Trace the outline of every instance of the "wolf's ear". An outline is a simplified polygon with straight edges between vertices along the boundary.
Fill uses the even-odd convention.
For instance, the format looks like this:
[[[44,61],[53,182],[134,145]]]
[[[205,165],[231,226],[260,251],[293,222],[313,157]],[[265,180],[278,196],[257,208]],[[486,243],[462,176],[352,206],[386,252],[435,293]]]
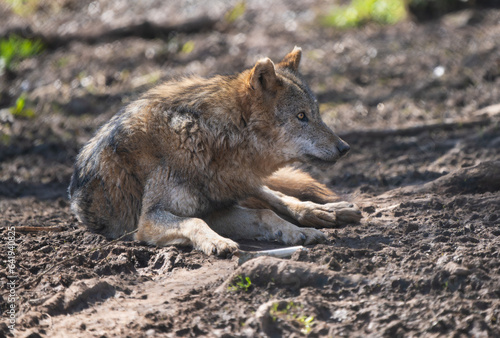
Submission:
[[[273,62],[269,58],[265,58],[258,61],[250,72],[249,83],[252,89],[259,89],[265,91],[274,91],[278,80]]]
[[[300,47],[295,46],[293,50],[293,51],[286,55],[283,59],[277,66],[281,68],[286,68],[294,72],[297,72],[298,70],[301,58],[302,50]]]

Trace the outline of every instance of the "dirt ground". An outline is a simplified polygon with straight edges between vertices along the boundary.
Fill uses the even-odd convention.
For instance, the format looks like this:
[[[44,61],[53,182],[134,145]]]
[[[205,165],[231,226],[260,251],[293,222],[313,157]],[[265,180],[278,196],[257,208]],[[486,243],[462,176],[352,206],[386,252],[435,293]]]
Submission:
[[[42,54],[23,61],[0,77],[0,109],[13,106],[23,91],[36,116],[24,119],[1,109],[0,117],[0,221],[2,238],[0,279],[2,283],[0,337],[14,335],[9,329],[9,281],[15,281],[15,336],[83,337],[210,336],[451,336],[500,337],[500,66],[500,9],[464,10],[422,23],[411,20],[384,27],[373,24],[346,31],[321,26],[319,17],[332,8],[329,1],[275,1],[270,8],[266,1],[248,1],[241,17],[231,12],[237,2],[151,1],[114,0],[93,2],[64,0],[33,3],[38,5],[18,16],[3,1],[0,5],[0,37],[16,32],[22,36],[42,38],[47,47]],[[349,155],[328,171],[307,167],[314,175],[363,209],[362,223],[324,230],[330,242],[297,252],[289,260],[261,257],[239,266],[237,258],[218,259],[184,247],[155,248],[136,242],[112,242],[81,227],[69,209],[66,191],[76,154],[93,132],[122,106],[161,80],[188,74],[229,74],[252,66],[262,55],[278,60],[297,45],[304,49],[301,69],[318,98],[324,119],[352,147]],[[7,239],[10,227],[15,227],[15,279],[9,279]],[[242,249],[274,248],[278,243],[241,242]],[[23,232],[24,226],[43,227],[39,232]]]

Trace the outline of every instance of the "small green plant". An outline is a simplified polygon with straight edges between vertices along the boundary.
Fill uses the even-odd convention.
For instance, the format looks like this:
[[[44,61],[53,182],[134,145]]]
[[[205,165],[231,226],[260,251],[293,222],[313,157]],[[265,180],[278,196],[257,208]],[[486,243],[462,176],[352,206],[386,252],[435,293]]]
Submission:
[[[17,15],[25,17],[35,13],[38,8],[40,4],[40,0],[6,0],[7,4],[11,5],[11,10]]]
[[[350,5],[337,7],[329,14],[323,17],[321,21],[324,26],[331,26],[339,28],[346,28],[357,27],[371,21],[382,24],[393,24],[403,19],[407,16],[406,6],[404,0],[353,0]]]
[[[307,316],[307,317],[304,315],[297,318],[297,321],[302,325],[301,332],[304,334],[309,334],[312,329],[312,327],[314,324],[314,317],[312,316]]]
[[[296,304],[292,301],[289,301],[283,308],[283,304],[279,302],[273,303],[269,313],[274,322],[279,318],[290,322],[294,322],[297,326],[301,328],[301,332],[304,334],[309,334],[314,326],[314,316],[299,315],[303,308],[302,304]]]
[[[10,110],[11,114],[15,117],[26,118],[34,118],[35,116],[35,111],[32,109],[26,106],[26,94],[23,93],[16,101],[16,102],[15,106],[11,107]]]
[[[16,35],[12,35],[7,38],[0,39],[0,74],[6,69],[12,71],[16,64],[24,59],[31,57],[38,54],[43,51],[44,47],[43,43],[39,40],[35,40],[25,39],[20,37]]]
[[[241,1],[236,4],[233,8],[226,13],[225,18],[226,22],[231,23],[235,21],[244,14],[246,9],[246,5],[245,1]]]
[[[183,46],[181,48],[181,53],[185,54],[189,54],[194,50],[195,46],[195,45],[194,41],[190,40],[183,44]]]
[[[234,284],[231,284],[228,288],[229,291],[239,291],[248,292],[248,291],[252,284],[250,278],[248,277],[244,277],[240,275],[238,275],[236,280]]]

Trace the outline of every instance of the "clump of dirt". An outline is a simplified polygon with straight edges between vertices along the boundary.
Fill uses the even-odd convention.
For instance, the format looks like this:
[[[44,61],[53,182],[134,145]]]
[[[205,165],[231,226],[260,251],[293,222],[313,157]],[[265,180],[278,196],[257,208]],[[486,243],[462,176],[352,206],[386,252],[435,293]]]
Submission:
[[[327,3],[291,1],[271,5],[249,1],[236,19],[227,20],[230,5],[153,2],[98,1],[90,4],[68,0],[54,4],[42,1],[31,11],[15,14],[4,4],[0,4],[1,38],[15,32],[21,36],[41,38],[47,44],[44,53],[21,62],[12,72],[0,76],[0,219],[2,239],[15,227],[15,278],[11,278],[7,243],[0,249],[0,279],[5,288],[0,302],[3,318],[8,319],[9,304],[16,304],[15,333],[26,336],[341,336],[461,336],[500,336],[500,208],[500,79],[499,10],[470,9],[420,23],[409,21],[386,27],[371,25],[343,32],[320,26],[318,16],[330,9]],[[278,60],[297,44],[304,49],[301,70],[318,96],[323,117],[352,147],[349,155],[328,171],[305,167],[347,199],[358,204],[365,215],[359,224],[324,230],[330,241],[295,253],[289,260],[261,257],[238,266],[237,259],[217,259],[183,247],[156,248],[132,241],[111,242],[82,228],[69,210],[66,192],[76,154],[93,132],[122,106],[162,79],[193,73],[204,76],[235,72],[250,66],[262,55]],[[24,92],[27,105],[36,112],[33,118],[15,116],[8,110]],[[277,248],[279,244],[245,241],[240,247],[251,250]],[[1,321],[0,335],[12,336],[8,320]],[[8,282],[14,280],[16,300],[10,303]]]

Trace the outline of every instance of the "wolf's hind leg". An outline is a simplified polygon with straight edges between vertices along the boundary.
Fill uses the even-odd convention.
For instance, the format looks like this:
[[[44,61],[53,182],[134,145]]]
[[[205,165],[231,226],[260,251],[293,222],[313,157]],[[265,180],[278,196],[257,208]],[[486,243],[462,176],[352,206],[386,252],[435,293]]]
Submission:
[[[267,209],[250,209],[238,206],[215,212],[205,218],[210,227],[220,234],[236,239],[274,240],[287,245],[305,244],[306,245],[324,242],[326,241],[325,235],[319,230],[307,228],[301,228],[283,219],[271,210]]]
[[[278,191],[286,195],[294,197],[302,201],[311,201],[318,204],[325,204],[335,202],[339,202],[341,199],[335,192],[329,189],[326,185],[321,183],[315,179],[308,173],[300,169],[291,167],[285,167],[275,172],[264,181],[264,185],[268,187],[274,191]]]
[[[175,244],[186,245],[191,245],[196,249],[201,251],[208,255],[214,255],[225,256],[238,250],[238,244],[230,239],[222,237],[211,229],[202,219],[187,217],[180,217],[161,209],[157,209],[142,216],[139,222],[138,231],[136,235],[137,240],[160,246]]]
[[[294,221],[303,226],[314,227],[319,228],[336,226],[347,223],[357,223],[363,217],[360,211],[354,204],[347,202],[337,202],[322,204],[306,201],[302,201],[294,197],[286,195],[278,191],[275,191],[265,186],[263,186],[255,197],[268,205],[271,209],[284,216],[290,218]]]

